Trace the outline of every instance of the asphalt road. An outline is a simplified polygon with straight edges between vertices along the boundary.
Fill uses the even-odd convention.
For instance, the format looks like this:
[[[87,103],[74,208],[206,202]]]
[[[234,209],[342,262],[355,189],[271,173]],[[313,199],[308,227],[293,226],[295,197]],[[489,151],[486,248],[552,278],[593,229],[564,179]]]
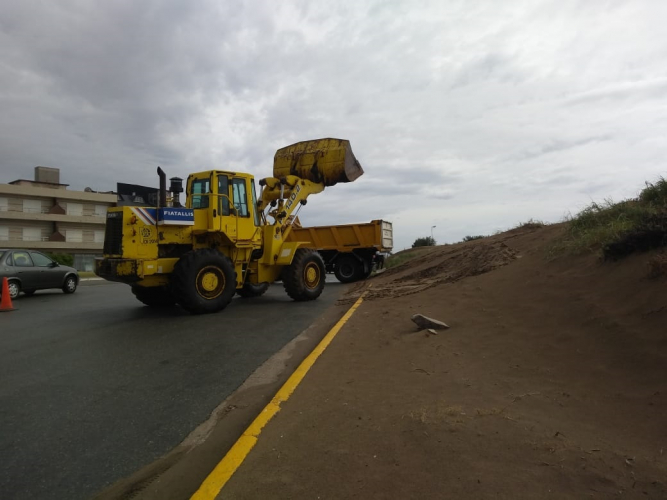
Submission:
[[[125,285],[102,282],[85,282],[74,295],[65,295],[58,291],[42,292],[13,301],[18,311],[0,314],[0,496],[4,499],[84,499],[163,455],[179,443],[260,365],[303,330],[337,299],[344,286],[330,282],[318,301],[303,303],[291,302],[279,284],[273,285],[263,298],[236,299],[221,313],[194,317],[177,308],[161,311],[141,306]]]

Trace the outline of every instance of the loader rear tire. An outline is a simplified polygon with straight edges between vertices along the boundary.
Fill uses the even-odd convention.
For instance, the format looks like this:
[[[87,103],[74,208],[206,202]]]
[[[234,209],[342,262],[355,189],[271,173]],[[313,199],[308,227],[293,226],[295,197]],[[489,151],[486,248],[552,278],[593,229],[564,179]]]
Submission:
[[[243,298],[249,298],[258,297],[262,295],[267,291],[269,287],[269,283],[251,284],[253,283],[245,283],[241,289],[237,289],[236,293]]]
[[[343,283],[348,283],[356,281],[362,278],[363,272],[363,263],[358,260],[352,255],[340,255],[335,262],[334,274],[339,281]]]
[[[174,267],[171,279],[172,292],[180,306],[192,314],[214,313],[222,310],[229,304],[236,290],[236,273],[233,265],[229,258],[214,249],[200,249],[185,253]]]
[[[176,300],[170,290],[165,287],[152,287],[132,286],[131,291],[139,301],[148,306],[157,308],[162,307],[170,307],[176,304]]]
[[[286,292],[294,301],[308,301],[317,299],[321,294],[324,288],[325,280],[325,264],[320,254],[313,250],[309,249],[297,249],[291,264],[283,272],[283,284]]]

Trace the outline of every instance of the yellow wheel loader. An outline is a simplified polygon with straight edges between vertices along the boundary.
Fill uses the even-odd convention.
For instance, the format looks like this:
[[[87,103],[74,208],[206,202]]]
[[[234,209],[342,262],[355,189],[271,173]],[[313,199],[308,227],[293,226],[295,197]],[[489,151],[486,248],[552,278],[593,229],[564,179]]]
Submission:
[[[183,190],[181,178],[172,178],[168,198],[165,173],[159,168],[160,185],[158,206],[153,208],[130,206],[116,207],[108,211],[103,256],[96,264],[96,273],[105,279],[129,284],[137,299],[148,306],[167,307],[177,304],[193,314],[217,312],[225,308],[236,292],[242,297],[254,297],[263,294],[271,283],[281,278],[287,295],[297,301],[315,300],[322,293],[325,279],[325,265],[321,256],[298,241],[287,241],[299,209],[306,203],[308,197],[340,182],[352,182],[364,173],[347,140],[322,139],[298,143],[278,150],[274,156],[273,177],[259,180],[260,194],[256,196],[254,177],[247,173],[213,170],[190,174],[187,180],[185,206],[181,205],[179,197]]]

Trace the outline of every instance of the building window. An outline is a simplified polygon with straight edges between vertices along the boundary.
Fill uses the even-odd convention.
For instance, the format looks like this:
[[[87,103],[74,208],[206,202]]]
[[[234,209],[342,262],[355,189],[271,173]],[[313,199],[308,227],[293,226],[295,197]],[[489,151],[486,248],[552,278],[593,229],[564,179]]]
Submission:
[[[41,241],[41,228],[34,228],[24,227],[22,230],[22,237],[23,241]]]
[[[100,217],[106,217],[108,207],[105,205],[95,205],[95,208],[94,215]]]
[[[82,216],[83,214],[83,206],[82,204],[74,203],[67,202],[67,215],[76,216]]]
[[[0,197],[0,211],[8,211],[9,208],[8,203],[8,199],[3,197]]]
[[[79,242],[77,243],[83,242],[83,231],[79,229],[69,229],[65,231],[66,241],[69,242]]]
[[[0,226],[0,240],[4,241],[8,241],[9,239],[9,228],[6,226]]]
[[[105,233],[103,230],[95,230],[94,233],[94,242],[97,243],[104,243],[104,239]]]
[[[42,213],[42,207],[41,200],[23,199],[23,212],[28,213]]]

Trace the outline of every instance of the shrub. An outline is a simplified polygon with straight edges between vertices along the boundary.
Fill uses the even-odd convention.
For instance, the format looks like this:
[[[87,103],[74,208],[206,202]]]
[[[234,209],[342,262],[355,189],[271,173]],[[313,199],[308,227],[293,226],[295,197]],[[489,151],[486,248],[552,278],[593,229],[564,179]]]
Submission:
[[[72,266],[74,262],[74,258],[71,254],[63,253],[49,253],[48,256],[57,262],[62,265],[68,266]]]
[[[575,216],[567,219],[569,223],[564,237],[554,244],[549,253],[552,258],[565,254],[581,254],[586,252],[602,250],[605,258],[620,258],[634,252],[664,246],[667,242],[666,220],[667,214],[667,181],[661,177],[656,183],[647,183],[636,199],[627,200],[616,203],[609,199],[592,203]]]
[[[486,237],[482,235],[478,235],[474,236],[468,235],[469,236],[465,236],[462,240],[462,242],[466,242],[481,239]]]
[[[543,221],[537,220],[531,218],[527,221],[523,223],[521,223],[515,228],[530,229],[537,229],[541,228],[545,226],[545,224]]]
[[[428,246],[435,246],[436,242],[433,237],[428,236],[428,237],[417,238],[414,243],[413,242],[412,248]]]

